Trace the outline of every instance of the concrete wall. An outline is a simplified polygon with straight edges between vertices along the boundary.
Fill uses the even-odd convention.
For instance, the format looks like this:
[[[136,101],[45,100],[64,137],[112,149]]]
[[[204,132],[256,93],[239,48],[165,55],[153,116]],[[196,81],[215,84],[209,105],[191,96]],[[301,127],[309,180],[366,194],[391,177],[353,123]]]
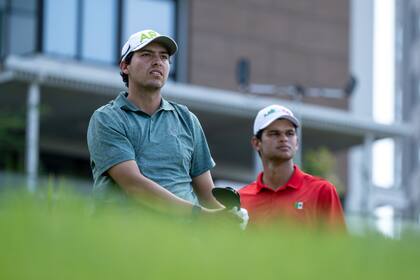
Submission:
[[[288,85],[298,83],[305,86],[328,87],[342,87],[348,79],[349,49],[349,0],[244,0],[229,1],[215,0],[211,1],[201,0],[192,0],[190,4],[190,50],[189,81],[194,84],[234,90],[238,89],[235,77],[235,69],[237,61],[242,57],[249,58],[251,65],[251,83],[266,83],[280,85]],[[315,103],[337,107],[346,107],[347,102],[316,98],[308,101]]]

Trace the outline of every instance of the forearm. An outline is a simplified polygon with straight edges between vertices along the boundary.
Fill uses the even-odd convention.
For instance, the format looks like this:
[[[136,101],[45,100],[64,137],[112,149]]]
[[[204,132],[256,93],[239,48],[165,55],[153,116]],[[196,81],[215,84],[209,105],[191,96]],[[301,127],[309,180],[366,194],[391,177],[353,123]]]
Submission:
[[[224,208],[224,206],[217,201],[214,197],[213,195],[202,195],[200,196],[199,197],[200,203],[204,206],[213,209],[217,209]]]
[[[193,215],[193,204],[190,202],[178,197],[153,181],[146,178],[144,179],[124,184],[124,190],[132,197],[141,204],[161,212],[173,215],[187,217]],[[222,211],[224,207],[213,198],[208,200],[210,203],[205,204],[197,214],[200,218],[209,220],[209,221],[221,219],[230,219],[236,221],[235,217],[231,217]]]
[[[214,186],[210,171],[208,171],[192,179],[193,187],[196,194],[200,201],[200,203],[206,207],[216,209],[224,208],[213,196],[211,191]]]
[[[126,182],[120,184],[121,188],[131,197],[139,203],[146,206],[164,213],[169,213],[182,216],[186,216],[191,214],[193,205],[192,203],[177,196],[173,194],[155,182],[146,178],[141,180],[137,179]]]
[[[121,188],[125,192],[132,198],[140,203],[158,211],[178,215],[190,215],[192,210],[193,204],[176,196],[155,182],[142,175],[137,165],[134,161],[127,161],[116,165],[109,169],[108,173]]]

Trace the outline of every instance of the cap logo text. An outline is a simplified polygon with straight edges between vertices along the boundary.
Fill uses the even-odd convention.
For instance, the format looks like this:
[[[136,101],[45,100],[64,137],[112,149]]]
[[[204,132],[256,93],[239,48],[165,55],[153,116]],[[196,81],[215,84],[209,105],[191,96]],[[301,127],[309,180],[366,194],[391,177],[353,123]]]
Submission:
[[[143,43],[144,40],[149,40],[155,38],[157,35],[157,33],[153,31],[147,31],[149,32],[145,32],[141,33],[140,39],[140,43]]]
[[[275,110],[274,109],[270,109],[269,111],[264,114],[264,117],[266,117],[271,114],[275,112]]]

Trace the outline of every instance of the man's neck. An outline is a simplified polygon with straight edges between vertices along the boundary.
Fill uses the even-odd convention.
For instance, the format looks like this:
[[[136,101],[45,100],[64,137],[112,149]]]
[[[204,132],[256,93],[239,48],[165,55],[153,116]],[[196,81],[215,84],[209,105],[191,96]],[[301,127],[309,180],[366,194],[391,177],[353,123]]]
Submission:
[[[128,92],[128,96],[127,99],[129,100],[133,103],[144,112],[151,116],[152,115],[157,111],[160,106],[162,97],[161,98],[160,89],[155,90],[139,89],[129,88]]]
[[[263,162],[264,171],[263,176],[263,183],[268,187],[274,190],[287,183],[292,176],[294,171],[293,160],[283,162],[279,162],[269,161]]]

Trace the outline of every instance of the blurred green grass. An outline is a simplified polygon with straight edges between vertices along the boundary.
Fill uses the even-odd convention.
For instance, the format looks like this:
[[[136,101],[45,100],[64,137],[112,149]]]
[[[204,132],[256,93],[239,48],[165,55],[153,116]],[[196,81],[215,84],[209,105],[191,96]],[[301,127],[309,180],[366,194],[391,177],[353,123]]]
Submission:
[[[70,191],[49,189],[32,194],[22,191],[0,192],[0,279],[418,279],[420,272],[417,262],[420,258],[420,236],[408,233],[400,240],[390,240],[374,233],[361,237],[342,235],[278,225],[269,228],[240,231],[236,226],[220,223],[191,222],[152,214],[141,209],[102,205],[95,209],[90,198]]]

